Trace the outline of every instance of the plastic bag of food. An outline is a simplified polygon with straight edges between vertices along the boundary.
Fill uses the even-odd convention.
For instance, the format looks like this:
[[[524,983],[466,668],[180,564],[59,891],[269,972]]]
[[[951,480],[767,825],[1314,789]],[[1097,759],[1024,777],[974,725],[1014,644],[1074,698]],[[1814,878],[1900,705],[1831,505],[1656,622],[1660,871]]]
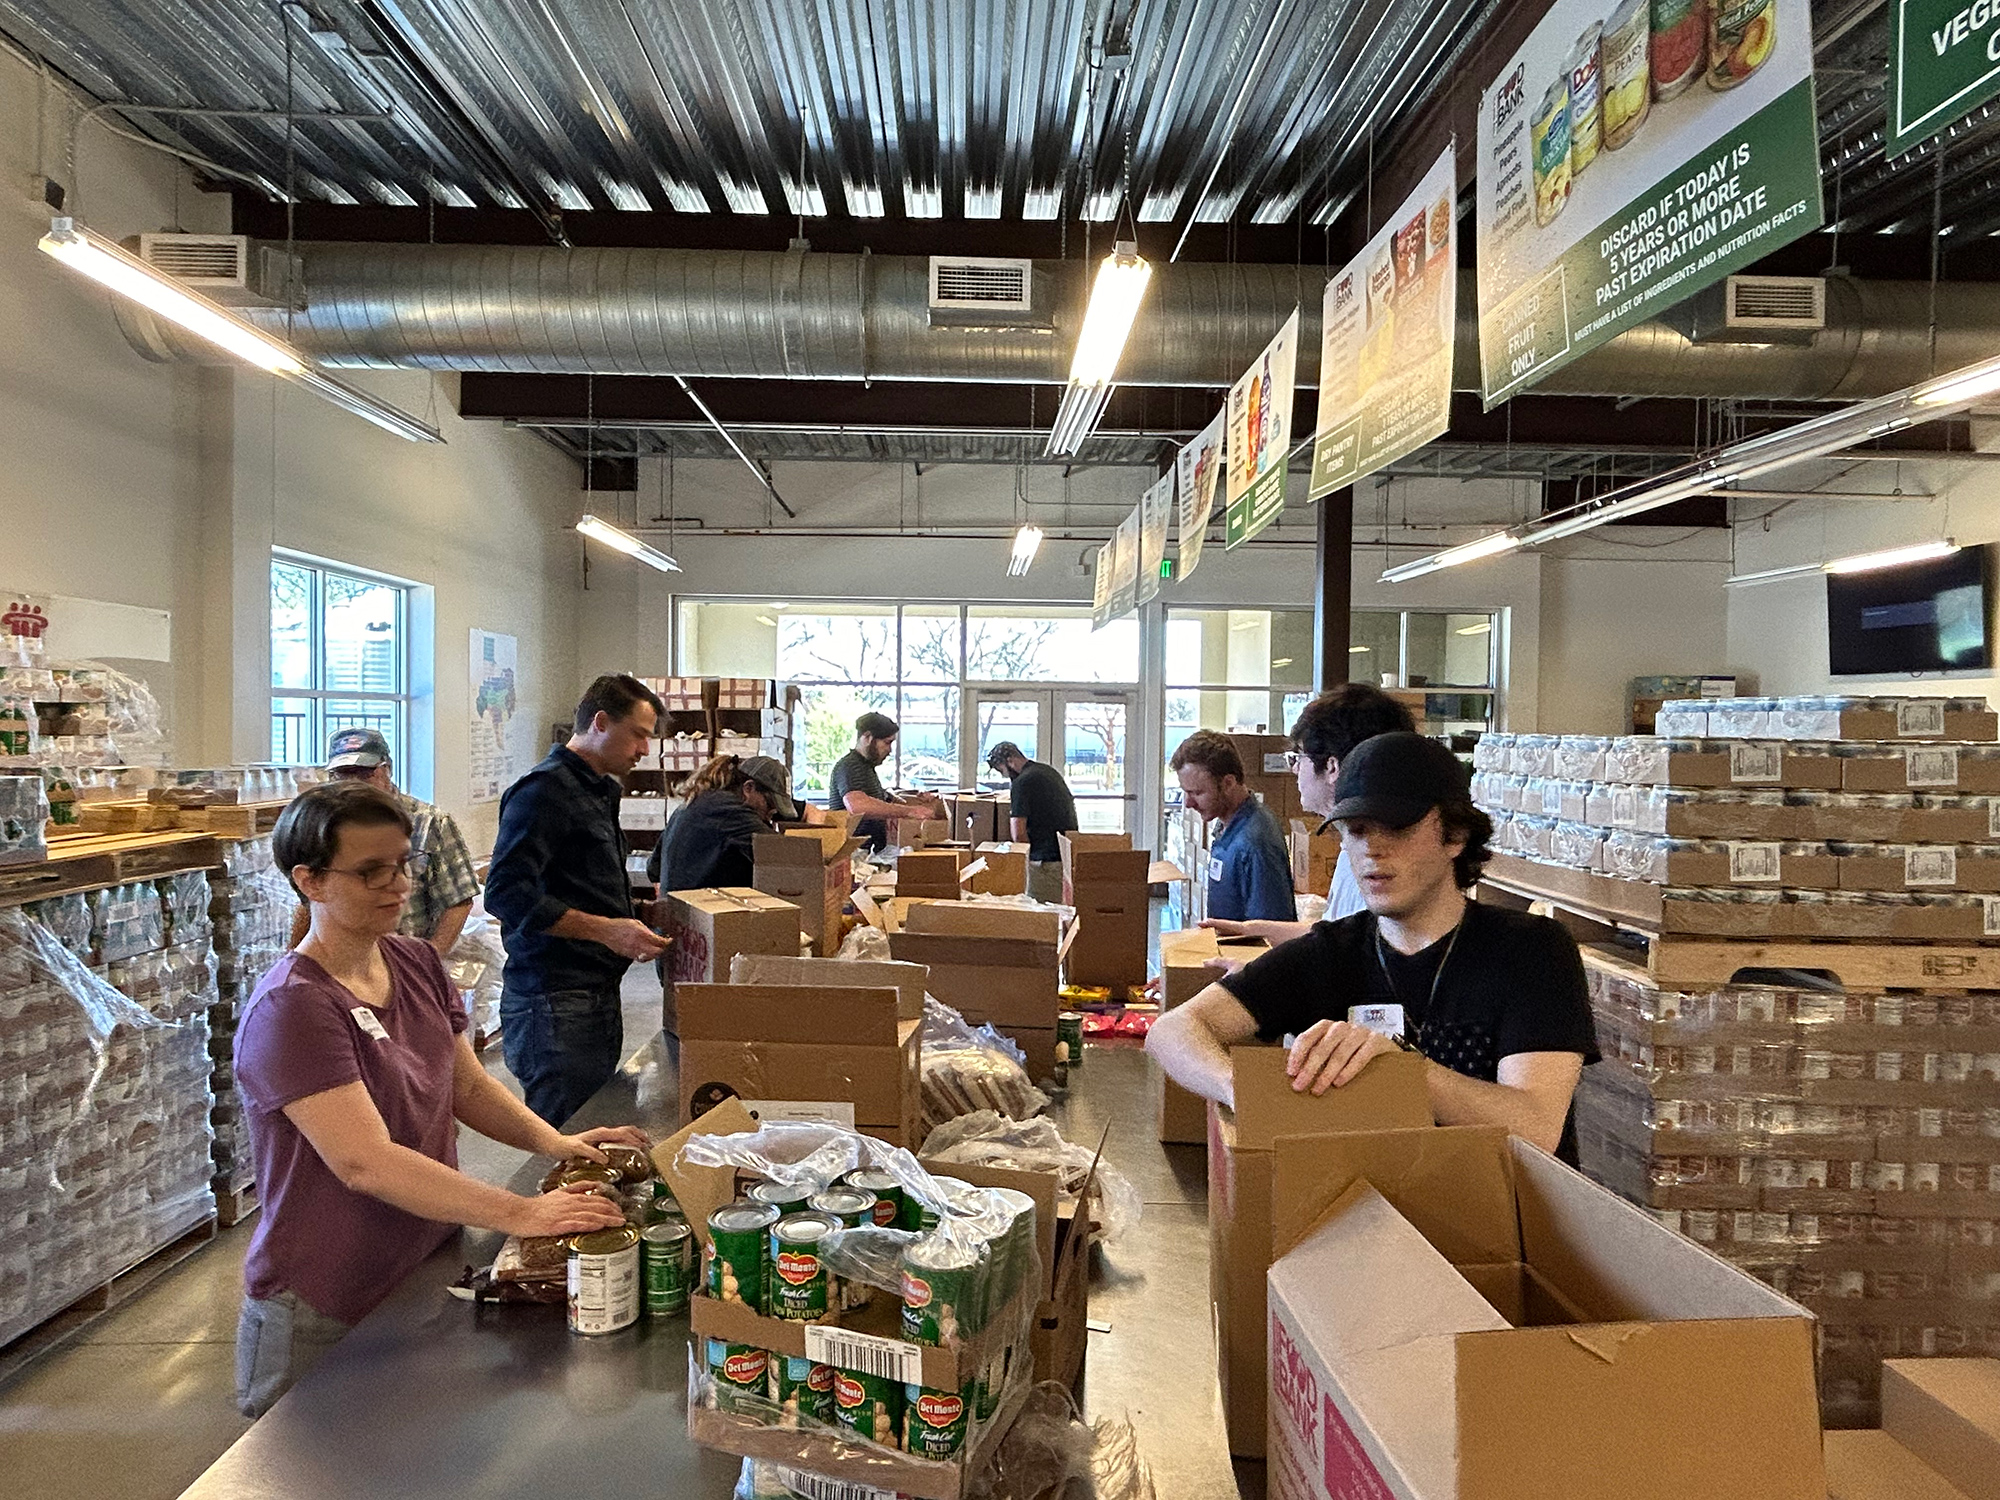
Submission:
[[[864,924],[849,932],[835,955],[838,960],[887,962],[894,960],[888,935],[877,928]]]
[[[929,1133],[921,1154],[928,1160],[1057,1174],[1061,1201],[1075,1201],[1096,1161],[1096,1207],[1093,1213],[1108,1243],[1119,1241],[1139,1221],[1143,1210],[1143,1198],[1127,1177],[1088,1149],[1065,1139],[1052,1121],[1044,1117],[1017,1122],[990,1110],[955,1118]]]
[[[921,1048],[923,1122],[927,1132],[952,1119],[986,1109],[1017,1119],[1030,1119],[1048,1106],[1049,1097],[1033,1084],[1025,1069],[1025,1053],[989,1025],[972,1028],[956,1010],[926,995]]]

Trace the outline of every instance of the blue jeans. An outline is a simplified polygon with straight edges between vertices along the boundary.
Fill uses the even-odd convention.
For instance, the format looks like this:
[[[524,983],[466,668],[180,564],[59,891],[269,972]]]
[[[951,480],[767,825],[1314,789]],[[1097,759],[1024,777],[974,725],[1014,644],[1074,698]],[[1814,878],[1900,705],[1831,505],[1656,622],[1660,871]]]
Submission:
[[[324,1315],[287,1290],[270,1299],[245,1298],[241,1308],[236,1353],[236,1396],[239,1410],[247,1417],[259,1417],[336,1342],[348,1332],[350,1326]]]
[[[503,988],[500,1011],[505,1062],[520,1083],[530,1111],[560,1129],[614,1074],[622,1057],[622,1003],[619,984],[613,982],[598,988],[527,994],[510,986]]]

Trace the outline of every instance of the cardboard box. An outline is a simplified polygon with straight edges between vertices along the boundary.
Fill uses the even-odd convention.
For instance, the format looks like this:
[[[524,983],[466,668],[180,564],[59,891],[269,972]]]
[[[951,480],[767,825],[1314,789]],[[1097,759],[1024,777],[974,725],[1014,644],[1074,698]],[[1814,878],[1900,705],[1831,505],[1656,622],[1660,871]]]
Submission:
[[[1330,889],[1341,848],[1339,832],[1317,833],[1324,820],[1316,818],[1295,818],[1290,822],[1289,843],[1295,893],[1325,896]]]
[[[2000,893],[2000,858],[1977,857],[1971,849],[1950,845],[1893,846],[1881,853],[1843,855],[1839,861],[1840,884],[1843,889],[1855,891],[1883,891]]]
[[[1161,934],[1162,983],[1161,1010],[1170,1009],[1190,999],[1218,977],[1206,964],[1226,953],[1246,959],[1269,949],[1262,939],[1233,939],[1224,944],[1211,929],[1191,928]],[[1170,1080],[1155,1062],[1148,1061],[1158,1137],[1162,1143],[1205,1145],[1208,1138],[1207,1101]]]
[[[1148,852],[1132,848],[1129,834],[1064,833],[1058,836],[1064,872],[1064,902],[1076,909],[1076,930],[1065,958],[1065,975],[1071,984],[1110,986],[1115,994],[1146,979],[1148,940],[1151,917],[1149,876],[1152,864]]]
[[[847,838],[843,828],[807,827],[753,838],[753,888],[793,903],[799,909],[801,929],[817,955],[829,959],[838,950],[842,935],[841,917],[852,887],[852,854],[862,846],[862,840]]]
[[[906,1021],[923,1019],[923,1004],[929,973],[922,965],[883,961],[840,960],[748,954],[741,954],[732,959],[728,977],[731,984],[774,986],[893,988],[898,992],[898,1018]]]
[[[1884,1431],[1829,1431],[1825,1433],[1823,1449],[1829,1500],[1968,1500],[1964,1493]]]
[[[1352,1084],[1318,1097],[1293,1092],[1284,1071],[1285,1049],[1274,1047],[1240,1047],[1231,1051],[1236,1112],[1208,1106],[1209,1225],[1212,1314],[1217,1337],[1218,1370],[1231,1453],[1241,1457],[1263,1458],[1266,1439],[1266,1276],[1273,1259],[1273,1143],[1280,1135],[1304,1137],[1317,1144],[1346,1132],[1425,1128],[1432,1122],[1421,1057],[1400,1053],[1377,1058]]]
[[[665,935],[673,940],[668,955],[662,1021],[669,1034],[677,1034],[675,988],[682,983],[725,983],[732,959],[743,952],[799,957],[801,925],[798,907],[789,902],[751,888],[709,888],[668,892],[661,900]]]
[[[1813,711],[1781,710],[1774,715],[1776,731],[1786,739],[1827,741],[1931,741],[1990,742],[2000,737],[2000,717],[1989,711],[1970,712],[1944,709],[1942,699],[1907,699],[1898,708]]]
[[[1786,788],[1804,790],[1835,790],[1841,788],[1845,762],[1840,757],[1821,751],[1805,751],[1777,742],[1750,741],[1729,750],[1697,752],[1666,752],[1662,747],[1648,746],[1644,757],[1614,755],[1606,760],[1606,781],[1700,789],[1729,789]]]
[[[1271,1341],[1269,1462],[1273,1494],[1317,1497],[1367,1495],[1416,1500],[1518,1500],[1547,1496],[1614,1496],[1636,1500],[1822,1500],[1826,1492],[1815,1381],[1815,1323],[1808,1312],[1502,1128],[1475,1127],[1277,1141],[1272,1149],[1276,1256],[1268,1278]]]
[[[853,1104],[856,1128],[893,1133],[897,1143],[914,1149],[920,1100],[919,1041],[921,1021],[899,1019],[899,993],[893,988],[687,983],[677,988],[681,1043],[680,1106],[683,1118],[693,1118],[729,1096],[747,1100],[824,1101]]]
[[[907,917],[912,930],[891,933],[891,951],[896,960],[926,965],[930,971],[930,993],[961,1012],[972,1025],[991,1023],[1025,1050],[1031,1078],[1046,1078],[1053,1072],[1056,1016],[1059,1010],[1058,916],[1054,911],[992,906],[979,903],[935,903],[910,907]]]
[[[1009,834],[1008,820],[1009,796],[974,792],[961,792],[944,798],[947,815],[952,827],[951,839],[976,844],[1005,840]]]
[[[1008,841],[979,843],[974,851],[975,863],[983,862],[985,867],[974,875],[965,888],[971,893],[998,895],[1022,895],[1027,893],[1029,859],[1027,844]]]
[[[898,898],[917,898],[934,901],[957,901],[963,895],[958,874],[970,860],[970,849],[906,851],[897,858],[895,892]]]
[[[1973,1500],[2000,1500],[2000,1361],[1989,1359],[1893,1359],[1882,1365],[1882,1426],[1886,1432]]]
[[[2000,794],[2000,756],[1989,746],[1935,744],[1917,745],[1885,745],[1849,746],[1840,758],[1843,774],[1842,789],[1858,792],[1954,791],[1972,794]]]

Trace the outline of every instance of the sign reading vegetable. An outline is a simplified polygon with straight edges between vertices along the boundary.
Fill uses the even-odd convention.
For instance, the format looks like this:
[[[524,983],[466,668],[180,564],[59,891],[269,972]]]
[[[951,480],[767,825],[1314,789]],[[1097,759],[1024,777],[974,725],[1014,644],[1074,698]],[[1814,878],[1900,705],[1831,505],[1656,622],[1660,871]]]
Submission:
[[[1479,119],[1476,212],[1482,392],[1488,408],[1622,332],[1822,224],[1808,0],[1558,0],[1482,96]]]
[[[1888,155],[1894,156],[1929,138],[2000,93],[2000,3],[1983,0],[1892,0],[1889,47],[1889,92],[1886,128]]]

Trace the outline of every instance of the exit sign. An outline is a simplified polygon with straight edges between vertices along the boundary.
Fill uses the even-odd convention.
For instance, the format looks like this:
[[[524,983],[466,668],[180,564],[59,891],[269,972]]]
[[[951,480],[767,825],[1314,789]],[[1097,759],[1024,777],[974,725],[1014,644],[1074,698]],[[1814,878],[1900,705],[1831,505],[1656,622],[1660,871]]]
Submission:
[[[1159,575],[1163,580],[1172,578],[1174,564],[1172,559],[1162,558],[1159,571]]]

